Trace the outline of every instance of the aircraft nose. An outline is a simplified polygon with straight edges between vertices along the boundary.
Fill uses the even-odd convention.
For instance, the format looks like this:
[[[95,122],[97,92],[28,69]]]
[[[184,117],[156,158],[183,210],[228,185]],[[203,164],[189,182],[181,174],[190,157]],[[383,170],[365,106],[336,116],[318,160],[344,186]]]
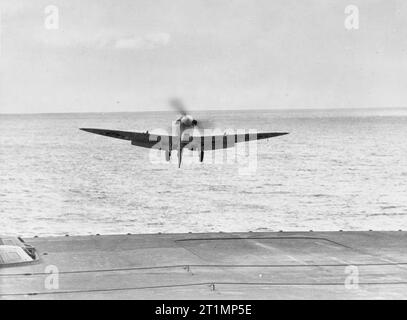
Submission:
[[[194,120],[191,116],[187,115],[188,116],[184,116],[181,121],[182,121],[182,124],[186,126],[190,126],[192,125]]]

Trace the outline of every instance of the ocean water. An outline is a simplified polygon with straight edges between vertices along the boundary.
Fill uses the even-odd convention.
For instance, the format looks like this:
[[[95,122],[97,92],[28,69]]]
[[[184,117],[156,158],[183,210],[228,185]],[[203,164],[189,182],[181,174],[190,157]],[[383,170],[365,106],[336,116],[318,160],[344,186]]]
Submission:
[[[261,131],[288,131],[288,135],[257,143],[257,169],[249,175],[243,175],[241,169],[248,154],[241,154],[242,161],[217,163],[211,160],[211,152],[204,155],[207,161],[200,165],[197,156],[186,152],[183,166],[179,170],[175,162],[165,163],[151,160],[161,156],[159,152],[131,146],[129,142],[82,132],[77,128],[86,127],[142,131],[169,127],[175,115],[168,112],[88,114],[0,115],[0,234],[16,234],[26,236],[129,233],[308,230],[390,230],[407,229],[407,109],[375,109],[371,110],[320,110],[195,112],[193,116],[211,118],[219,128],[257,129]]]

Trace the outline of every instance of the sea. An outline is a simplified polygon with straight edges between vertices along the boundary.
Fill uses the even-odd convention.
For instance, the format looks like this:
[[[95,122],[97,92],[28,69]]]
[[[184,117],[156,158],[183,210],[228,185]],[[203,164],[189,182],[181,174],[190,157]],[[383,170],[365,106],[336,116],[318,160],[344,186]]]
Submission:
[[[203,111],[191,112],[196,119],[207,119],[221,132],[233,130],[247,130],[289,132],[287,135],[259,141],[253,150],[249,147],[228,149],[235,157],[229,157],[223,150],[206,152],[204,162],[200,164],[197,153],[185,150],[183,165],[178,169],[175,151],[171,162],[165,162],[163,152],[132,146],[130,142],[92,134],[78,130],[82,127],[137,131],[168,129],[176,116],[171,112],[44,114],[0,115],[0,235],[40,236],[140,233],[228,232],[362,230],[407,230],[407,109],[378,109],[272,110],[240,111]]]

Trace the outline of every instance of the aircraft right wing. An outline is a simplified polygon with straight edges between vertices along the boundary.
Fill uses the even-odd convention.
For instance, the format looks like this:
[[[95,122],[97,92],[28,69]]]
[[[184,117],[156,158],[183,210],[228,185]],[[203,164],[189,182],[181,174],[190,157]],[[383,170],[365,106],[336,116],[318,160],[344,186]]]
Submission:
[[[147,148],[160,149],[167,150],[172,144],[172,140],[176,141],[178,137],[172,136],[155,134],[151,134],[147,132],[134,132],[114,130],[102,129],[81,128],[80,130],[96,134],[119,139],[132,141],[132,145]]]

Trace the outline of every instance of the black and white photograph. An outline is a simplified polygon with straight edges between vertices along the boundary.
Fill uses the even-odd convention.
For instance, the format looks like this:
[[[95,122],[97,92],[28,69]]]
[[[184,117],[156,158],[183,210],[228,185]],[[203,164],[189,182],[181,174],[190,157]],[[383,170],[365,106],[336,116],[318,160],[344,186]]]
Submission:
[[[407,1],[397,0],[0,0],[0,300],[148,300],[153,319],[227,316],[256,318],[256,301],[279,300],[406,300],[407,292]]]

